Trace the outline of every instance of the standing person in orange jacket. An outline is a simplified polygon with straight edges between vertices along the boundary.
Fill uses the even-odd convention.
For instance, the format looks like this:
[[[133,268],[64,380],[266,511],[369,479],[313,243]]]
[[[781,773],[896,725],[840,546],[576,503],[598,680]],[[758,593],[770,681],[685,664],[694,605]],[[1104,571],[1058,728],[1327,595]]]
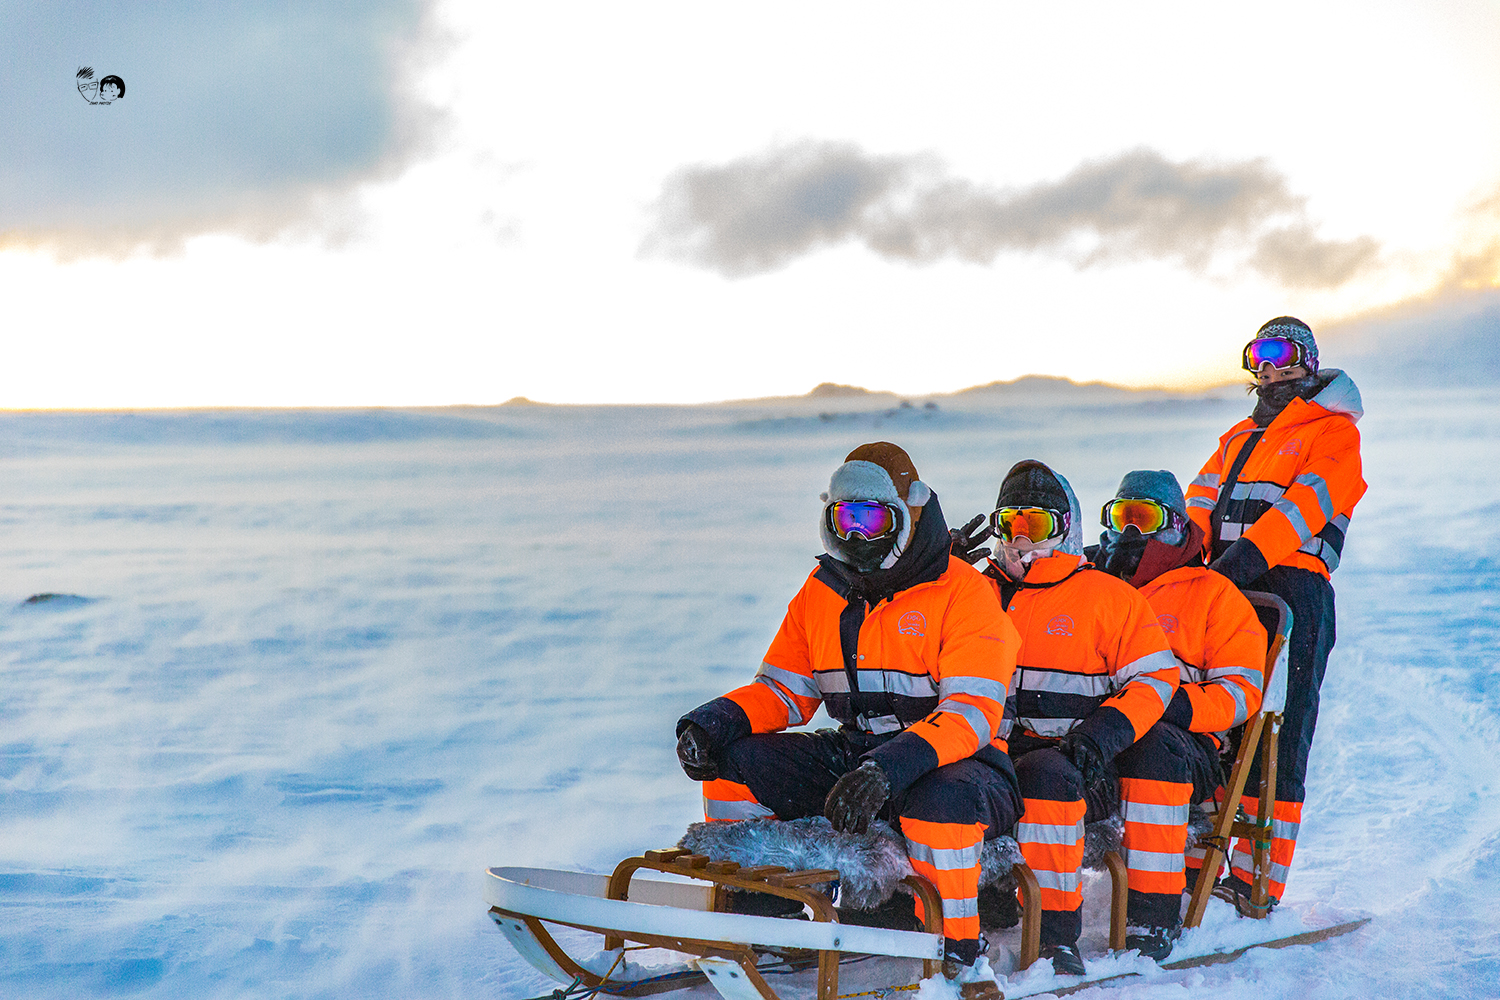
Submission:
[[[1000,540],[984,571],[1022,637],[1021,654],[1010,687],[1007,710],[1018,728],[1009,734],[1025,808],[1016,838],[1041,887],[1041,953],[1059,974],[1080,975],[1086,970],[1076,947],[1082,926],[1081,870],[1085,821],[1105,818],[1118,807],[1113,781],[1127,782],[1158,768],[1155,759],[1170,752],[1157,723],[1178,688],[1178,668],[1146,599],[1122,581],[1094,569],[1083,556],[1080,509],[1069,484],[1043,463],[1029,460],[1014,465],[1002,483],[988,529]],[[1136,888],[1151,872],[1132,873],[1128,947],[1169,950],[1179,918],[1180,891],[1167,908]],[[1145,861],[1159,832],[1127,815],[1123,839]],[[1188,787],[1182,782],[1165,793],[1182,807],[1181,827],[1185,830]],[[973,538],[956,532],[954,550],[968,552]],[[1179,871],[1184,833],[1177,834]]]
[[[1251,416],[1231,427],[1186,492],[1189,515],[1206,532],[1209,567],[1242,589],[1274,592],[1290,606],[1294,617],[1289,646],[1287,700],[1278,741],[1278,763],[1273,822],[1271,894],[1275,903],[1283,894],[1301,820],[1307,763],[1317,718],[1320,688],[1335,639],[1335,608],[1330,576],[1339,563],[1352,510],[1365,491],[1356,423],[1363,413],[1359,392],[1345,372],[1320,369],[1315,336],[1305,322],[1280,316],[1263,325],[1243,352],[1243,366],[1255,374],[1258,402]],[[1249,844],[1236,846],[1230,874],[1219,890],[1231,896],[1242,914],[1250,912]],[[1254,815],[1258,802],[1245,795],[1241,804]],[[1258,782],[1258,770],[1251,771],[1250,782]]]
[[[1184,494],[1171,472],[1139,470],[1125,475],[1115,496],[1100,510],[1104,532],[1091,556],[1101,568],[1138,588],[1150,603],[1181,670],[1180,685],[1161,720],[1174,728],[1173,745],[1182,766],[1156,778],[1192,782],[1192,804],[1211,800],[1224,780],[1218,757],[1227,731],[1247,721],[1261,707],[1268,636],[1249,601],[1223,576],[1206,568],[1202,557],[1204,532],[1188,518]],[[1179,869],[1162,878],[1160,889],[1175,906],[1181,891],[1196,884],[1204,851],[1189,846],[1185,875]],[[1122,804],[1128,816],[1134,789],[1122,784]]]
[[[792,602],[753,682],[688,713],[677,724],[679,759],[689,777],[702,782],[707,820],[786,819],[825,815],[838,830],[863,833],[876,815],[899,823],[914,868],[935,883],[943,899],[943,924],[949,977],[970,978],[980,947],[977,900],[982,842],[1010,831],[1021,811],[1020,793],[1001,727],[1020,639],[983,577],[964,561],[950,556],[948,530],[937,500],[900,447],[879,441],[856,448],[832,476],[820,526],[825,553]],[[810,721],[820,702],[842,728],[806,734],[781,731]],[[980,983],[968,982],[964,996],[987,996]]]

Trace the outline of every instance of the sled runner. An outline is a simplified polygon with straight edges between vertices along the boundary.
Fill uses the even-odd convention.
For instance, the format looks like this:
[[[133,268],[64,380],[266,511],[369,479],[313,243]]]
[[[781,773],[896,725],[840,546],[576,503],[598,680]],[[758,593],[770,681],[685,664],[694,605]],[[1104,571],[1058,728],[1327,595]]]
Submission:
[[[774,950],[810,965],[816,955],[818,1000],[833,1000],[837,996],[840,956],[857,954],[922,959],[924,978],[940,972],[944,947],[941,898],[930,882],[914,874],[904,881],[923,902],[926,931],[915,932],[840,923],[827,895],[809,887],[837,881],[840,873],[829,869],[792,871],[773,865],[746,867],[673,848],[623,860],[610,876],[527,868],[488,868],[485,893],[492,917],[519,953],[538,970],[564,984],[578,983],[620,995],[641,995],[704,981],[687,969],[647,982],[609,981],[569,956],[546,926],[550,923],[604,935],[606,952],[632,942],[697,956],[695,964],[722,995],[733,1000],[778,1000],[759,969],[760,953]],[[812,912],[812,921],[726,912],[729,890],[768,894],[801,903]],[[1025,908],[1022,951],[1034,962],[1038,945],[1040,908],[1034,904]],[[1024,901],[1035,901],[1039,890],[1029,871],[1017,873]],[[695,880],[687,883],[634,878],[640,870],[665,872]]]

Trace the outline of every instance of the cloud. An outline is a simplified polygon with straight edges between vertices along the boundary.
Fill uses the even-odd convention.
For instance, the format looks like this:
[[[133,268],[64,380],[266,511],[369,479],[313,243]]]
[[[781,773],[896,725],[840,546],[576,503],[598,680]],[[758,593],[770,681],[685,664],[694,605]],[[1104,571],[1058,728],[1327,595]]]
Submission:
[[[1380,245],[1373,237],[1364,236],[1348,241],[1324,241],[1317,237],[1312,226],[1304,221],[1265,233],[1258,241],[1255,253],[1248,259],[1252,267],[1286,287],[1299,288],[1337,287],[1374,262],[1379,255]]]
[[[359,183],[400,170],[429,141],[437,114],[414,97],[410,85],[414,61],[432,40],[430,0],[380,0],[354,5],[338,2],[220,4],[200,1],[169,4],[90,2],[7,5],[0,13],[0,36],[12,41],[0,73],[0,247],[40,247],[66,255],[126,253],[137,249],[168,250],[200,232],[227,231],[262,240],[298,228],[333,237],[350,225],[348,195]],[[89,104],[76,90],[75,71],[84,66],[125,79],[126,95],[108,106]]]
[[[1201,272],[1218,254],[1254,247],[1248,265],[1285,285],[1319,287],[1340,285],[1376,259],[1380,245],[1369,236],[1346,242],[1322,241],[1305,217],[1305,200],[1290,191],[1285,178],[1262,160],[1223,164],[1197,161],[1175,163],[1146,148],[1081,164],[1060,180],[1004,191],[949,175],[940,160],[930,156],[871,156],[849,143],[803,141],[717,166],[694,165],[669,176],[654,209],[654,227],[642,245],[642,253],[670,257],[736,277],[776,270],[820,248],[857,240],[882,257],[922,264],[950,258],[985,264],[1006,252],[1045,254],[1069,260],[1079,267],[1140,260],[1169,260]]]
[[[868,157],[853,143],[804,143],[736,161],[724,167],[691,167],[668,180],[659,203],[659,225],[644,247],[645,251],[705,265],[736,277],[773,270],[820,247],[864,236],[869,213],[907,182],[924,161],[914,158]]]

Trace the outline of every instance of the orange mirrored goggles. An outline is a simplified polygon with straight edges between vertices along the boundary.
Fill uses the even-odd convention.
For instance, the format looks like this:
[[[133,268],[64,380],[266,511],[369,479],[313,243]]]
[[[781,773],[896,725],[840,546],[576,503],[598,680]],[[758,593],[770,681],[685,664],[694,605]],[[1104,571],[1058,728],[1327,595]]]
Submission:
[[[1101,525],[1116,532],[1122,532],[1128,527],[1134,526],[1142,535],[1149,535],[1172,526],[1176,516],[1171,509],[1157,501],[1143,498],[1118,498],[1108,502],[1101,508]]]
[[[990,515],[990,527],[995,536],[1003,542],[1009,542],[1022,535],[1032,542],[1040,542],[1063,534],[1067,531],[1069,519],[1066,513],[1047,508],[1006,506],[997,509]]]

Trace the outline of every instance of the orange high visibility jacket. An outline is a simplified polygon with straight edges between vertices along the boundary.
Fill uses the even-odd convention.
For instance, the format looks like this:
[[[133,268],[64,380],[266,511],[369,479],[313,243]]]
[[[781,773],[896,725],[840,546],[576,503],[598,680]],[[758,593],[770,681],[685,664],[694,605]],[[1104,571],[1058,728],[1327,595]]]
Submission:
[[[1294,399],[1267,426],[1240,472],[1217,526],[1211,523],[1223,482],[1245,442],[1259,429],[1250,417],[1239,422],[1220,438],[1219,445],[1185,493],[1189,516],[1205,530],[1207,556],[1212,560],[1240,538],[1251,544],[1266,568],[1282,565],[1310,570],[1328,578],[1339,562],[1349,519],[1366,486],[1362,478],[1359,434],[1354,424],[1363,413],[1357,388],[1343,372],[1330,368],[1333,377],[1311,401]],[[1245,574],[1236,581],[1244,584],[1260,574]]]
[[[1187,697],[1190,714],[1184,727],[1194,732],[1221,733],[1245,722],[1261,705],[1268,635],[1250,603],[1227,578],[1202,566],[1185,566],[1165,572],[1140,587],[1140,593],[1146,597],[1181,669],[1181,693]]]
[[[868,608],[859,629],[856,663],[844,665],[839,624],[847,599],[834,589],[837,581],[821,569],[813,571],[792,601],[753,683],[727,694],[746,713],[754,733],[772,732],[809,721],[821,702],[834,719],[872,733],[904,732],[875,752],[885,764],[918,739],[927,745],[917,751],[923,771],[965,759],[987,744],[1006,750],[1000,731],[1007,689],[1015,667],[1019,636],[986,581],[968,564],[949,555],[946,570],[934,581],[914,585]]]
[[[1032,563],[1006,608],[1021,636],[1021,654],[1010,687],[1015,720],[1028,732],[1045,737],[1060,737],[1077,727],[1094,739],[1108,760],[1136,741],[1161,717],[1179,685],[1179,668],[1145,596],[1124,581],[1095,569],[1080,556],[1055,552]],[[1002,594],[1002,580],[986,573],[998,596]]]

